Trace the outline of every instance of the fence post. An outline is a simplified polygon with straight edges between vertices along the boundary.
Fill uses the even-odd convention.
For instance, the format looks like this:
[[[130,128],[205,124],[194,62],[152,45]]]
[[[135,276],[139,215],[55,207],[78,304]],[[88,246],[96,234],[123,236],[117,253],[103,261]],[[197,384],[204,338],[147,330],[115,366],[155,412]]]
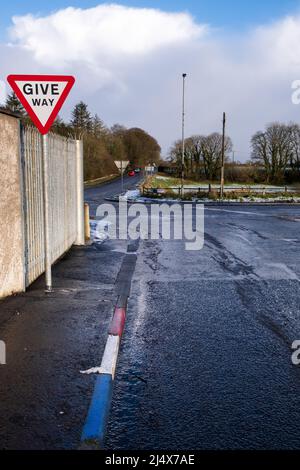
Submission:
[[[84,224],[85,240],[89,241],[91,237],[90,230],[90,216],[89,205],[88,203],[84,203]]]
[[[83,142],[80,140],[76,140],[76,195],[77,229],[77,235],[75,245],[85,245],[84,215],[84,192],[83,169]]]

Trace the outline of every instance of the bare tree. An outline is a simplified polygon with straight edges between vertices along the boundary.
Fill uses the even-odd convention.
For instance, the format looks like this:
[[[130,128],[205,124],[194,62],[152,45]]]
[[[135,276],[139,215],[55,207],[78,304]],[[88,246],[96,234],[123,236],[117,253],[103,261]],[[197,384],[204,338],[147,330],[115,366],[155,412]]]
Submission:
[[[201,152],[199,148],[198,140],[197,136],[186,138],[185,143],[185,154],[184,156],[185,174],[186,177],[191,177],[195,175],[196,171],[199,167],[200,157]],[[178,170],[179,171],[181,167],[182,161],[182,141],[178,139],[173,145],[170,150],[169,157],[172,162],[177,164]]]
[[[222,145],[222,134],[214,133],[208,136],[195,135],[188,138],[185,143],[185,175],[193,177],[200,178],[201,173],[204,169],[206,179],[211,180],[215,180],[221,167]],[[177,164],[179,169],[181,164],[181,159],[182,143],[178,140],[173,145],[170,152],[170,159]],[[230,138],[226,136],[225,143],[226,160],[228,158],[227,155],[232,149],[232,142]]]
[[[264,166],[266,174],[266,178],[268,182],[279,182],[283,180],[286,169],[294,154],[295,154],[293,134],[291,125],[289,126],[275,122],[276,123],[269,124],[264,132],[260,131],[253,136],[251,141],[252,149],[252,160]]]
[[[291,146],[291,152],[289,164],[292,170],[299,172],[300,170],[300,127],[299,125],[295,123],[291,123],[289,126],[290,130]]]
[[[199,135],[193,135],[195,136],[191,136],[188,140],[188,144],[190,159],[190,166],[191,176],[194,177],[200,176],[201,168],[203,165],[202,160],[202,151],[201,144],[203,137]]]
[[[175,141],[171,148],[169,152],[169,159],[171,162],[176,164],[177,170],[178,176],[181,169],[182,161],[181,163],[182,155],[182,141],[180,140],[176,140],[178,141]]]
[[[222,135],[218,133],[214,133],[201,139],[201,153],[203,160],[205,175],[208,180],[213,180],[217,178],[219,171],[221,167],[222,149]],[[230,138],[226,136],[225,141],[225,159],[228,160],[228,154],[232,149],[232,142]]]

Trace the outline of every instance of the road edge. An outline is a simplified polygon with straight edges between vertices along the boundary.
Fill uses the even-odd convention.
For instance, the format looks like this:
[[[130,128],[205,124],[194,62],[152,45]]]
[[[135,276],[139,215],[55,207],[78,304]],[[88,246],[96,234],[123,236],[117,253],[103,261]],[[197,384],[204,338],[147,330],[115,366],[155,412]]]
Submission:
[[[106,431],[111,405],[113,386],[116,368],[120,347],[121,339],[124,329],[126,314],[126,308],[121,309],[116,306],[110,326],[107,341],[103,355],[100,369],[101,371],[97,377],[92,398],[82,433],[81,438],[80,450],[99,450],[103,448]]]
[[[145,200],[131,199],[127,199],[127,203],[133,204],[136,203],[149,205],[154,203],[159,204],[189,204],[189,205],[193,204],[197,204],[207,206],[240,206],[238,207],[245,206],[272,206],[280,206],[278,207],[287,206],[300,206],[300,202],[288,203],[290,202],[224,202],[210,202],[198,200],[194,201],[170,200],[150,199]],[[115,198],[105,198],[105,201],[112,202],[118,202],[120,195]]]
[[[88,189],[93,187],[100,186],[103,184],[111,182],[120,177],[120,175],[118,174],[113,174],[109,175],[92,180],[88,180],[84,181],[84,189]]]
[[[127,253],[124,258],[116,281],[117,296],[117,300],[112,318],[110,324],[105,349],[103,354],[99,373],[96,380],[91,401],[81,436],[81,440],[78,450],[103,450],[107,427],[111,406],[114,382],[122,335],[123,335],[127,313],[127,306],[131,288],[131,283],[137,259],[136,251],[139,245],[131,243],[127,247]]]

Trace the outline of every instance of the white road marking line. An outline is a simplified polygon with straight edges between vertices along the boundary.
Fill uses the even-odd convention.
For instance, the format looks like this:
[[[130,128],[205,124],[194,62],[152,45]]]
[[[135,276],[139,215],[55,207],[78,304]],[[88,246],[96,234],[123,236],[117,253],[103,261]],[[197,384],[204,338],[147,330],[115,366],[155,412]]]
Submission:
[[[238,214],[251,215],[256,215],[264,217],[266,217],[266,214],[259,213],[255,212],[239,211],[225,209],[219,208],[207,208],[206,206],[205,210],[210,211],[220,211],[232,213]]]

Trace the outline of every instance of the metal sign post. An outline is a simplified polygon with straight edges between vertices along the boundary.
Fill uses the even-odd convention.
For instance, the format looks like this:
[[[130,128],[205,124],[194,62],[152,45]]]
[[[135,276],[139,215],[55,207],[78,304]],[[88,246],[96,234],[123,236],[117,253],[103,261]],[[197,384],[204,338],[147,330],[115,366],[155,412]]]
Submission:
[[[121,174],[121,190],[123,193],[124,189],[124,176],[123,176],[126,169],[129,163],[129,161],[125,161],[122,160],[118,161],[114,161],[114,162],[118,169]]]
[[[43,185],[44,207],[44,235],[45,275],[46,284],[45,288],[45,292],[50,293],[52,290],[52,268],[51,243],[50,224],[49,185],[49,181],[48,174],[49,176],[48,165],[48,134],[44,134],[46,135],[42,135],[42,150],[43,166],[42,164],[43,172]]]
[[[124,190],[124,185],[123,170],[123,161],[121,161],[121,190],[122,194]]]

